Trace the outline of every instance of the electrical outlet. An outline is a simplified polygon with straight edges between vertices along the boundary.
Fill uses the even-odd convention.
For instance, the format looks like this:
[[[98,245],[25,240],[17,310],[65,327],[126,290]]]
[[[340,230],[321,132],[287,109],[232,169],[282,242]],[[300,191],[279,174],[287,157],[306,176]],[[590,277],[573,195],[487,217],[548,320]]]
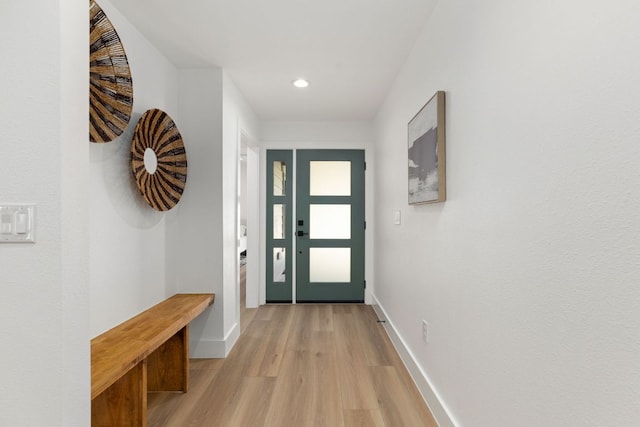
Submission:
[[[428,324],[426,320],[423,320],[422,323],[422,331],[423,341],[426,343],[428,343]]]

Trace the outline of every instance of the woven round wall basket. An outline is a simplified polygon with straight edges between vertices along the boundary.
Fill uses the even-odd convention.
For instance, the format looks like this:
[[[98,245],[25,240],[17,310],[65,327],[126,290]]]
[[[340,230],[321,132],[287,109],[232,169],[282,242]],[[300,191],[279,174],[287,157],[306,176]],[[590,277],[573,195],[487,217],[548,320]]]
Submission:
[[[174,122],[167,113],[158,109],[150,109],[143,114],[136,126],[131,146],[131,164],[134,177],[141,194],[145,200],[150,206],[159,211],[168,211],[178,203],[182,195],[187,179],[187,158],[182,138]]]
[[[130,120],[133,104],[133,91],[131,74],[124,48],[116,31],[104,12],[94,0],[90,0],[90,109],[89,119],[90,125],[89,135],[91,142],[108,142],[113,140],[123,133]]]

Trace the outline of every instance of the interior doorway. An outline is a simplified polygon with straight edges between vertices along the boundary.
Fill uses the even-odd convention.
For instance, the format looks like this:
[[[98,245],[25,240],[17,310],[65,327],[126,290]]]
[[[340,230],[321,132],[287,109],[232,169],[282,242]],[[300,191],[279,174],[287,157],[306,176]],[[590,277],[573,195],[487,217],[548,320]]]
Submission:
[[[238,230],[237,237],[238,265],[238,282],[241,329],[249,323],[253,309],[258,307],[259,301],[260,264],[258,255],[259,251],[260,222],[259,213],[259,193],[260,189],[259,168],[259,147],[247,136],[242,134],[240,138],[238,176]]]

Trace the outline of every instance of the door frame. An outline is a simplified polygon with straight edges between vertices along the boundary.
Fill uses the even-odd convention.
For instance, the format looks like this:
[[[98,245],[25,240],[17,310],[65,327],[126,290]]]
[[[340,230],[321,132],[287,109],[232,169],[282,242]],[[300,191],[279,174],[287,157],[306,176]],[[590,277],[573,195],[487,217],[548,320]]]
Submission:
[[[257,308],[260,304],[260,288],[261,284],[260,275],[260,261],[255,254],[261,254],[261,249],[260,236],[262,223],[260,213],[260,205],[261,183],[259,170],[260,168],[260,148],[253,139],[242,133],[241,136],[241,145],[246,151],[246,157],[245,159],[247,192],[246,197],[246,211],[247,229],[251,230],[247,235],[247,252],[251,258],[246,267],[246,308]],[[238,274],[238,287],[239,285],[239,272]]]

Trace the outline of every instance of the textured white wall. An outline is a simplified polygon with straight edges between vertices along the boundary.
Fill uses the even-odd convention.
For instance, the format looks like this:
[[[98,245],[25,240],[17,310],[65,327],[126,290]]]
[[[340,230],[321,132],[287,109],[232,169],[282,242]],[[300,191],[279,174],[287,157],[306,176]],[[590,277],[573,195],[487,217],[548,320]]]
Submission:
[[[439,2],[377,117],[376,174],[376,296],[459,425],[474,426],[640,425],[640,310],[640,196],[640,55],[639,3],[630,1],[519,2],[492,0],[479,3],[451,0]],[[412,207],[407,205],[406,123],[437,90],[447,91],[447,203]],[[421,338],[421,319],[430,322],[430,343],[424,344]],[[403,224],[393,225],[394,210],[403,212]]]
[[[90,144],[91,166],[91,224],[90,233],[91,305],[91,332],[94,336],[133,316],[176,292],[176,285],[167,283],[165,272],[167,261],[165,250],[166,242],[165,220],[168,214],[159,212],[148,206],[139,193],[132,176],[130,166],[130,148],[134,129],[142,114],[150,108],[158,108],[167,112],[173,119],[182,133],[182,127],[178,115],[178,73],[176,68],[152,45],[106,0],[98,2],[116,29],[126,51],[133,79],[134,99],[132,118],[126,131],[116,140],[102,144]],[[189,141],[185,140],[188,155]]]
[[[0,101],[2,164],[0,171],[0,203],[37,203],[36,244],[0,244],[0,268],[2,280],[0,295],[0,335],[3,345],[0,355],[0,376],[4,385],[0,390],[0,426],[27,425],[80,426],[89,424],[88,271],[86,230],[88,225],[87,204],[88,155],[86,103],[88,96],[88,69],[86,54],[88,28],[85,2],[38,1],[34,2],[6,2],[1,5],[0,32],[5,42],[0,49],[5,62],[1,72],[3,91]]]

